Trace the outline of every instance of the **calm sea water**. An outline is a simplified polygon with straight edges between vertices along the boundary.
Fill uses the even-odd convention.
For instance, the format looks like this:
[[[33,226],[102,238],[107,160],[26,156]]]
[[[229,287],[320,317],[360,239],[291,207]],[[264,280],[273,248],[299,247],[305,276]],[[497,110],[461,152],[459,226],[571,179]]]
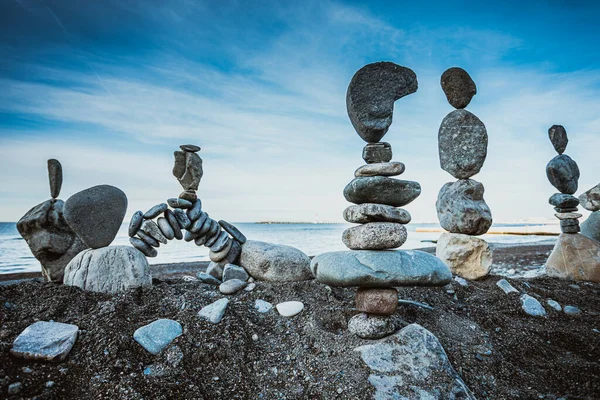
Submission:
[[[330,251],[347,250],[341,240],[342,232],[351,225],[343,224],[266,224],[240,223],[235,225],[250,239],[293,246],[300,249],[310,256]],[[0,274],[20,272],[35,272],[40,270],[39,262],[34,258],[26,243],[19,234],[14,223],[0,223]],[[149,260],[152,264],[197,261],[208,261],[208,249],[204,247],[198,247],[193,244],[182,241],[173,240],[166,245],[161,245],[158,257]],[[437,228],[438,224],[421,224],[413,223],[406,226],[409,232],[407,242],[402,246],[403,250],[433,246],[430,241],[435,240],[440,236],[440,232],[414,232],[418,228]],[[508,244],[527,243],[550,239],[546,236],[488,235],[481,236],[491,243],[503,243]],[[127,225],[124,223],[113,243],[115,245],[129,245],[127,233]],[[523,224],[513,225],[505,224],[493,226],[523,227],[528,225]]]

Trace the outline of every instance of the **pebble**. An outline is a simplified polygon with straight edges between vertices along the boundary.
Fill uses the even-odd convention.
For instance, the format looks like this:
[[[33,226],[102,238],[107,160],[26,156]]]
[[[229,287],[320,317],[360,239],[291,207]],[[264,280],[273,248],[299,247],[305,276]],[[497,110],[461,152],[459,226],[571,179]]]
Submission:
[[[257,334],[253,334],[252,336],[252,340],[254,341],[258,341],[259,338]]]
[[[342,238],[343,243],[349,248],[353,250],[380,250],[397,248],[404,244],[407,238],[407,233],[406,229],[402,224],[386,222],[371,222],[346,229],[343,233]]]
[[[382,163],[375,163],[364,165],[358,168],[355,172],[355,177],[368,176],[388,176],[388,177],[401,175],[405,170],[405,165],[400,162],[384,162]]]
[[[186,229],[190,227],[191,223],[191,222],[184,211],[180,209],[175,209],[173,212],[178,222],[181,229]]]
[[[8,386],[8,394],[13,395],[20,393],[20,392],[22,388],[22,383],[20,382],[15,382],[17,383],[13,383]]]
[[[380,176],[374,177],[361,177],[355,178],[344,188],[344,196],[347,201],[356,204],[371,203],[382,204],[399,207],[409,204],[421,194],[421,187],[418,182],[401,180]]]
[[[241,244],[244,244],[247,240],[246,236],[241,233],[238,228],[224,220],[221,220],[218,222],[225,231]]]
[[[538,300],[531,296],[527,294],[523,294],[520,298],[522,304],[522,308],[525,313],[531,316],[546,316],[546,311]]]
[[[163,203],[156,205],[149,209],[143,216],[146,219],[152,219],[163,213],[168,209],[168,208],[167,204]]]
[[[190,201],[178,198],[169,198],[167,201],[168,205],[173,208],[183,209],[187,209],[191,208],[193,204]]]
[[[454,278],[454,282],[455,281],[460,284],[460,285],[464,287],[468,287],[469,285],[466,279],[463,278],[459,276],[455,276]]]
[[[468,72],[461,68],[457,67],[453,67],[445,70],[441,77],[441,86],[446,96],[448,102],[454,107],[458,109],[464,109],[470,102],[473,97],[477,92],[476,85],[468,73]]]
[[[140,230],[137,234],[138,237],[147,244],[153,247],[159,247],[160,243],[152,237],[146,234],[144,231]]]
[[[395,325],[389,316],[384,316],[370,315],[363,312],[352,317],[348,322],[348,330],[353,334],[365,339],[379,339],[391,335],[395,330]]]
[[[228,281],[232,279],[237,279],[245,282],[248,280],[249,276],[245,269],[239,266],[230,263],[226,264],[223,270],[223,282]]]
[[[239,291],[245,287],[246,287],[247,283],[244,281],[237,279],[232,279],[222,282],[219,287],[219,291],[223,294],[229,295],[237,293]]]
[[[548,299],[547,302],[547,304],[555,310],[560,312],[562,309],[561,305],[556,301],[551,299]]]
[[[194,221],[201,215],[202,211],[202,204],[201,199],[197,198],[193,203],[192,207],[187,210],[187,214],[189,219],[192,221]]]
[[[198,279],[199,279],[205,283],[217,286],[219,286],[222,282],[213,276],[208,274],[204,272],[199,272],[197,275]]]
[[[193,203],[194,202],[198,199],[196,198],[198,198],[195,190],[184,190],[178,197],[182,199],[187,200]]]
[[[357,205],[351,205],[344,210],[343,216],[346,221],[352,223],[357,223],[362,224],[372,222],[391,222],[403,224],[407,224],[411,221],[411,216],[409,212],[403,209],[381,204],[367,203]]]
[[[548,130],[549,138],[554,148],[558,154],[563,154],[566,149],[568,142],[568,138],[567,133],[565,129],[562,125],[554,125]]]
[[[256,310],[260,313],[264,313],[268,312],[273,308],[272,304],[266,301],[259,299],[258,298],[255,302],[254,306]]]
[[[559,193],[554,193],[549,199],[549,204],[555,207],[562,208],[572,208],[576,207],[580,204],[580,200],[576,197],[572,195]]]
[[[160,319],[141,327],[136,330],[133,335],[134,340],[140,344],[143,348],[154,355],[158,354],[163,350],[176,338],[182,335],[183,331],[181,324],[179,322],[169,319]]]
[[[174,237],[178,240],[182,240],[183,236],[179,223],[174,213],[170,210],[166,210],[164,214],[165,219],[166,218],[170,225],[174,233]]]
[[[556,213],[555,216],[557,218],[560,220],[577,219],[582,217],[583,215],[579,213],[574,213],[570,212],[572,213]]]
[[[580,176],[580,172],[576,162],[571,159],[568,155],[562,154],[555,157],[547,164],[546,169],[547,178],[554,187],[564,194],[574,194],[578,188],[578,180]]]
[[[440,189],[436,203],[437,214],[440,221],[440,225],[449,232],[476,236],[481,235],[487,232],[491,226],[493,221],[490,209],[483,197],[484,193],[484,187],[481,183],[471,179],[460,179],[458,181],[447,183]]]
[[[296,315],[300,313],[304,308],[304,303],[297,301],[286,301],[288,302],[283,302],[276,305],[277,310],[279,314],[285,317],[291,317]]]
[[[129,239],[131,244],[137,249],[142,252],[145,256],[150,257],[156,257],[158,254],[157,250],[152,247],[148,244],[139,238],[134,237]]]
[[[223,269],[223,267],[219,264],[215,262],[210,262],[206,270],[206,273],[220,280],[222,279]]]
[[[47,162],[49,180],[51,197],[54,199],[58,198],[61,190],[63,180],[62,165],[58,160],[54,159],[49,159]]]
[[[391,145],[386,142],[379,142],[377,143],[369,143],[364,147],[363,151],[362,156],[364,160],[367,164],[382,163],[386,163],[391,160],[393,155]]]
[[[47,388],[51,388],[55,386],[55,382],[53,381],[47,381],[45,384],[45,385]]]
[[[564,311],[565,314],[573,315],[582,313],[581,312],[581,311],[578,307],[572,306],[565,306],[563,311]]]
[[[141,230],[163,244],[167,244],[167,239],[162,233],[158,226],[154,221],[150,220],[145,220],[142,225]]]
[[[222,250],[229,244],[231,239],[230,239],[228,234],[224,231],[220,231],[220,233],[215,242],[210,245],[210,251],[214,252],[218,252]]]
[[[22,370],[23,373],[27,373],[28,374],[33,372],[33,370],[31,368],[27,367],[23,367]]]
[[[193,222],[189,228],[188,230],[191,232],[196,233],[200,232],[200,231],[205,224],[208,220],[208,214],[206,213],[201,212],[201,213],[196,219],[192,220]]]
[[[38,321],[28,326],[14,341],[10,352],[13,356],[26,359],[41,359],[53,361],[61,361],[65,359],[71,350],[78,336],[79,328],[75,325],[56,322]]]
[[[157,221],[157,224],[161,232],[164,236],[166,239],[170,240],[174,239],[175,235],[175,233],[167,219],[163,217],[159,217]]]
[[[233,244],[233,239],[229,239],[226,244],[224,248],[217,252],[212,251],[212,248],[209,252],[209,257],[211,261],[215,262],[219,262],[225,259],[231,249],[231,248]]]
[[[506,279],[501,279],[495,283],[500,288],[505,292],[505,294],[515,293],[519,293],[519,291],[512,286]]]
[[[398,306],[398,293],[396,289],[392,288],[376,288],[372,289],[368,288],[359,288],[355,297],[356,309],[364,313],[382,315],[390,315],[394,314]]]
[[[190,144],[183,144],[185,145],[180,145],[180,149],[186,152],[190,152],[195,153],[201,150],[201,149],[199,146]]]
[[[130,237],[134,237],[137,233],[141,226],[143,222],[143,213],[140,211],[136,211],[132,216],[130,222],[128,230],[128,234]]]
[[[218,324],[222,319],[225,313],[229,301],[230,300],[226,298],[222,298],[202,308],[198,313],[199,317],[208,321],[214,324]]]
[[[256,285],[256,283],[252,282],[251,283],[247,283],[249,284],[244,289],[244,291],[249,292],[250,292],[255,289]]]

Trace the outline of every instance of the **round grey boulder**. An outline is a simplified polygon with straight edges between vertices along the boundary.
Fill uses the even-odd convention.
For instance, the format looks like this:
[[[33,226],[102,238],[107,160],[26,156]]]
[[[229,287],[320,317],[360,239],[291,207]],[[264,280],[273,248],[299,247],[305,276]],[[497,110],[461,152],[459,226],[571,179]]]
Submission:
[[[562,125],[553,125],[548,131],[550,141],[555,149],[559,155],[564,153],[568,144],[568,140],[567,133],[565,129]]]
[[[353,227],[347,229],[343,232],[342,239],[343,243],[349,248],[353,250],[378,250],[391,249],[399,247],[406,241],[407,237],[406,228],[402,225],[397,223],[381,222],[372,222],[366,224]]]
[[[441,77],[441,85],[448,101],[452,106],[458,109],[464,109],[470,102],[472,98],[477,92],[476,85],[468,73],[464,69],[457,67],[453,67],[446,70]]]
[[[580,172],[577,163],[567,155],[562,154],[555,157],[547,164],[546,169],[547,178],[554,187],[564,194],[573,194],[577,191],[578,185],[578,180],[580,176]]]
[[[362,224],[370,222],[393,222],[403,224],[408,224],[411,219],[411,215],[406,210],[382,204],[368,203],[357,205],[353,205],[346,208],[343,215],[345,220],[351,223],[358,223]]]
[[[392,319],[388,316],[371,315],[364,313],[360,313],[351,318],[348,323],[348,330],[353,334],[365,339],[380,339],[394,333],[395,329],[395,325]]]
[[[308,280],[313,278],[310,268],[310,258],[303,252],[293,247],[289,246],[273,244],[259,241],[248,240],[242,247],[239,263],[252,277],[259,280],[276,282],[297,281],[301,281]]]
[[[444,184],[440,191],[436,203],[437,214],[442,228],[453,233],[460,233],[468,235],[481,235],[487,232],[492,224],[492,217],[490,209],[483,198],[484,188],[482,183],[469,179]]]
[[[344,188],[344,196],[348,202],[357,204],[370,203],[384,204],[396,207],[400,207],[408,204],[417,198],[421,192],[421,188],[418,182],[401,180],[379,176],[373,177],[361,177],[355,178]]]

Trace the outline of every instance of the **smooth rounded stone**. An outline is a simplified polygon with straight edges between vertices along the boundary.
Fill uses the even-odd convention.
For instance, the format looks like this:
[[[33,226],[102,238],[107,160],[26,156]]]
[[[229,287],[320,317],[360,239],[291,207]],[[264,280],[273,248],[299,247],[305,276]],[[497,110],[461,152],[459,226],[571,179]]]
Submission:
[[[236,240],[241,244],[244,244],[247,240],[246,236],[241,233],[238,228],[224,220],[220,220],[219,223],[224,230]]]
[[[441,77],[441,86],[450,105],[458,109],[464,109],[470,102],[473,97],[477,92],[476,85],[468,73],[464,69],[457,67],[453,67],[445,70]]]
[[[555,149],[559,155],[564,153],[568,144],[568,140],[567,133],[565,129],[562,125],[553,125],[548,131],[550,141]]]
[[[194,221],[200,217],[202,213],[202,204],[201,199],[197,198],[193,203],[192,207],[187,210],[187,214],[189,219],[192,221]]]
[[[151,208],[143,215],[144,219],[152,219],[163,213],[168,209],[168,205],[166,203],[163,203],[156,205]]]
[[[408,224],[411,220],[411,216],[408,211],[387,205],[370,203],[362,203],[364,204],[348,206],[345,210],[343,216],[346,221],[352,223],[358,223],[362,224],[372,222],[392,222],[402,224]]]
[[[144,231],[140,230],[137,234],[138,237],[147,244],[153,247],[158,247],[161,245],[160,244],[157,240],[150,236],[145,233]]]
[[[310,266],[313,274],[318,282],[328,285],[345,287],[354,286],[375,288],[382,287],[411,286],[443,286],[452,281],[452,274],[448,266],[435,256],[418,250],[370,251],[344,251],[324,253],[313,258]]]
[[[488,244],[485,240],[468,235],[452,233],[443,233],[437,241],[436,252],[436,256],[442,260],[449,267],[453,274],[472,280],[479,279],[488,275],[490,271],[492,263],[492,252]]]
[[[128,229],[128,234],[130,237],[134,237],[140,229],[144,219],[143,217],[143,213],[140,211],[136,211],[132,216]]]
[[[417,91],[418,85],[416,74],[411,69],[389,62],[378,62],[366,65],[357,71],[353,77],[348,87],[346,98],[347,111],[352,124],[359,136],[367,142],[378,142],[386,133],[392,121],[394,102],[401,98]]]
[[[206,223],[210,224],[210,221],[208,221],[208,214],[202,212],[193,222],[189,228],[188,229],[189,231],[194,233],[198,233],[204,225]]]
[[[182,209],[188,209],[192,207],[193,203],[190,201],[179,198],[169,198],[167,201],[168,205],[173,208]]]
[[[556,213],[555,216],[557,219],[562,220],[571,220],[581,218],[583,215],[579,213]]]
[[[548,299],[547,302],[548,305],[556,311],[562,311],[562,307],[561,306],[557,301],[550,299]]]
[[[487,155],[488,135],[484,124],[478,117],[466,110],[460,109],[448,114],[443,120],[439,129],[438,138],[439,156],[441,168],[453,176],[458,179],[466,179],[478,173],[482,167]]]
[[[17,229],[29,247],[35,258],[40,262],[42,275],[46,280],[57,283],[62,283],[65,267],[76,255],[88,247],[65,221],[64,216],[64,202],[60,200],[50,199],[30,209],[17,223]]]
[[[385,222],[373,222],[353,227],[347,229],[343,232],[342,239],[343,243],[349,248],[353,250],[380,250],[396,248],[401,246],[406,241],[407,237],[406,229],[402,224]]]
[[[183,144],[185,145],[180,145],[180,148],[182,151],[195,153],[201,150],[201,149],[199,146],[191,144]]]
[[[559,234],[558,239],[552,252],[546,262],[546,271],[549,276],[556,277],[563,279],[582,281],[588,281],[600,283],[600,243],[588,237],[578,233],[568,234]]]
[[[246,287],[247,284],[248,283],[239,279],[231,279],[221,283],[219,287],[219,291],[223,294],[229,295],[234,294]]]
[[[252,282],[251,282],[245,287],[244,291],[249,292],[255,289],[256,285],[256,283]]]
[[[558,213],[575,212],[579,211],[577,207],[568,208],[564,208],[554,207],[554,210]]]
[[[393,334],[396,328],[394,322],[389,316],[369,315],[365,313],[361,313],[352,317],[348,322],[348,330],[353,334],[364,339],[379,339]]]
[[[571,159],[568,155],[562,154],[555,157],[547,164],[546,169],[547,178],[554,187],[564,194],[573,194],[577,191],[578,185],[578,180],[580,176],[580,172],[576,162]]]
[[[79,192],[70,197],[65,203],[64,208],[64,217],[69,226],[73,229],[86,245],[93,249],[108,246],[112,242],[118,232],[125,215],[127,207],[127,197],[124,192],[114,186],[104,185],[99,185]]]
[[[386,142],[380,142],[376,143],[368,143],[363,149],[362,157],[367,164],[380,163],[386,163],[390,161],[393,156],[392,149],[390,144]]]
[[[184,241],[188,242],[195,241],[198,239],[199,243],[196,244],[199,246],[203,245],[205,240],[205,236],[201,235],[200,234],[196,232],[186,231],[184,234]]]
[[[378,163],[374,163],[365,165],[358,168],[355,172],[355,177],[384,176],[388,177],[401,175],[405,170],[405,165],[400,162],[382,162]]]
[[[500,279],[500,280],[496,282],[496,284],[505,294],[518,293],[520,292],[512,286],[506,279]]]
[[[180,209],[175,209],[173,212],[178,222],[181,229],[187,229],[191,226],[191,222],[187,216],[186,212],[184,210]]]
[[[561,208],[574,208],[578,206],[580,202],[578,198],[572,195],[559,193],[556,193],[551,196],[549,200],[549,204],[553,205],[554,207]]]
[[[142,225],[141,230],[163,244],[167,244],[167,239],[163,234],[159,227],[158,226],[154,221],[150,220],[145,220]]]
[[[390,315],[394,314],[398,306],[398,293],[396,289],[392,288],[359,288],[357,291],[355,301],[357,310],[369,314],[386,315]]]
[[[481,235],[487,232],[492,224],[492,217],[490,209],[483,198],[484,192],[484,187],[481,183],[471,179],[461,180],[454,182],[446,183],[440,190],[436,204],[437,213],[442,227],[447,231],[454,233],[460,233],[470,235]]]
[[[131,244],[137,249],[142,252],[145,256],[150,257],[156,257],[158,254],[157,250],[152,247],[152,246],[140,239],[135,237],[129,239]]]
[[[64,285],[75,286],[88,291],[108,293],[116,293],[138,287],[151,287],[152,279],[147,259],[141,251],[128,246],[111,246],[106,248],[84,250],[71,260],[65,269]]]
[[[206,240],[206,236],[201,236],[193,238],[193,240],[196,246],[202,246],[205,244]]]
[[[54,159],[49,159],[47,162],[48,173],[50,189],[51,197],[55,199],[59,197],[62,185],[63,179],[62,165],[58,160]]]
[[[167,219],[163,217],[159,217],[157,221],[157,224],[160,230],[166,239],[170,240],[174,239],[175,235],[175,233]]]
[[[202,308],[198,313],[199,317],[208,321],[211,323],[216,324],[220,323],[225,313],[229,301],[230,300],[226,298],[222,298]]]
[[[527,314],[531,316],[546,316],[547,313],[542,305],[538,300],[531,296],[527,294],[522,294],[520,298],[522,306],[523,311]]]
[[[208,213],[204,213],[206,216],[206,221],[203,223],[198,232],[199,235],[204,236],[214,227],[213,222],[213,220],[209,217]],[[199,217],[202,219],[203,217],[204,216]]]
[[[182,335],[183,331],[181,324],[179,322],[169,319],[159,319],[149,324],[141,327],[136,330],[133,335],[134,340],[141,345],[144,349],[152,354],[156,355],[169,346],[169,345],[173,340]]]
[[[215,262],[210,262],[206,270],[206,273],[221,281],[223,276],[223,266]]]
[[[57,361],[61,361],[65,359],[71,350],[78,336],[79,329],[76,325],[56,322],[39,321],[30,325],[20,333],[13,343],[10,352],[15,357],[27,359]]]
[[[211,250],[209,252],[209,257],[211,261],[218,262],[222,261],[228,254],[233,244],[233,239],[228,239],[227,243],[223,249],[217,252],[215,252]]]
[[[581,233],[589,238],[593,239],[600,242],[600,211],[596,211],[591,213],[588,217],[581,225]]]
[[[396,207],[400,207],[408,204],[417,198],[421,192],[421,187],[418,182],[401,180],[379,176],[374,177],[361,177],[355,178],[344,188],[344,196],[348,202],[357,204],[372,203],[382,204]]]
[[[198,199],[196,192],[193,190],[184,190],[178,197],[181,199],[189,201],[193,203],[194,202]]]
[[[571,234],[579,233],[581,230],[580,226],[577,224],[578,225],[561,226],[561,231],[562,233]]]
[[[279,314],[284,317],[292,317],[300,313],[304,308],[304,304],[299,301],[289,301],[285,302],[279,303],[275,306]]]
[[[580,201],[582,206],[587,210],[594,212],[600,210],[600,183],[589,190],[579,196]]]
[[[260,313],[264,313],[268,312],[273,308],[272,304],[266,301],[259,299],[258,298],[255,302],[254,308]]]
[[[170,210],[167,210],[164,212],[164,216],[167,220],[170,226],[174,233],[174,238],[178,239],[176,240],[180,240],[183,238],[183,234],[180,227],[179,223],[174,213]]]
[[[275,282],[303,281],[308,280],[313,278],[310,268],[310,259],[305,253],[291,246],[280,245],[257,241],[249,240],[242,246],[239,263],[254,279]]]
[[[580,314],[581,312],[581,311],[578,307],[567,305],[569,306],[565,306],[563,310],[565,314],[573,315]]]
[[[220,231],[220,233],[217,239],[213,244],[208,247],[210,247],[210,251],[217,253],[225,248],[229,243],[231,239],[230,239],[228,234],[224,231]]]
[[[208,274],[204,272],[200,272],[197,274],[197,278],[201,280],[203,282],[211,285],[218,286],[222,283],[222,282],[213,276]]]
[[[219,238],[222,231],[221,230],[220,226],[217,221],[213,220],[211,222],[211,227],[209,231],[208,231],[206,235],[207,239],[205,245],[205,246],[210,248]]]
[[[200,182],[203,175],[202,160],[199,155],[193,152],[183,151],[175,151],[174,154],[175,159],[174,161],[173,174],[178,180],[184,190],[197,190]]]
[[[249,276],[245,269],[239,266],[232,264],[226,264],[223,270],[223,282],[228,281],[233,279],[237,279],[245,282],[248,280]]]

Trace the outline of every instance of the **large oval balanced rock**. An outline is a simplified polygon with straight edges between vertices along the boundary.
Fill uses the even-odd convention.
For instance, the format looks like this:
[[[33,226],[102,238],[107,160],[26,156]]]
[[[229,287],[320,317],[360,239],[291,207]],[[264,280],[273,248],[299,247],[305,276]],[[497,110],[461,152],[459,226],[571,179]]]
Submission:
[[[600,183],[589,190],[579,196],[579,200],[584,208],[592,212],[600,210]]]
[[[108,293],[115,293],[132,288],[151,286],[152,282],[149,265],[145,256],[137,249],[127,246],[111,246],[98,249],[92,249],[84,250],[71,260],[65,269],[64,284],[79,287],[84,290]]]
[[[466,179],[478,173],[482,167],[487,155],[488,135],[484,124],[478,117],[466,110],[460,109],[448,114],[443,120],[439,130],[438,137],[439,155],[441,168],[453,176],[458,179]]]
[[[362,224],[372,222],[393,222],[403,224],[408,224],[411,219],[411,215],[406,210],[382,204],[368,203],[357,205],[353,205],[346,208],[343,214],[345,221],[352,223],[358,223]]]
[[[365,66],[356,72],[349,85],[346,98],[347,111],[352,124],[361,138],[367,142],[374,143],[379,141],[386,133],[392,121],[394,102],[401,98],[417,91],[418,85],[416,74],[411,69],[389,62],[377,62]]]
[[[444,184],[440,191],[436,203],[438,218],[443,229],[453,233],[460,233],[468,235],[481,235],[487,232],[492,224],[492,217],[490,209],[483,198],[484,188],[482,183],[469,179]]]
[[[568,139],[567,134],[565,128],[561,125],[553,125],[548,131],[550,141],[555,149],[559,155],[564,153],[566,149],[568,143]]]
[[[239,263],[253,278],[260,280],[275,282],[300,281],[313,279],[310,268],[310,258],[303,252],[293,247],[262,242],[258,241],[248,240],[242,247]]]
[[[408,204],[417,198],[421,192],[421,188],[419,182],[401,180],[379,176],[373,177],[361,177],[355,178],[344,188],[344,196],[348,202],[357,204],[372,203],[383,204],[396,207],[400,207]]]
[[[347,229],[343,232],[342,239],[343,243],[349,248],[353,250],[378,250],[391,249],[399,247],[406,241],[407,237],[406,229],[402,224],[385,222],[373,222],[356,226]]]
[[[452,106],[458,109],[464,109],[470,102],[472,98],[477,92],[476,85],[468,73],[464,69],[457,67],[453,67],[446,70],[441,77],[441,85],[448,101]]]
[[[79,192],[70,197],[66,202],[64,208],[64,214],[65,220],[86,245],[93,249],[109,246],[114,239],[123,221],[127,207],[127,197],[124,192],[114,186],[106,185],[99,185]]]
[[[577,163],[567,155],[562,154],[555,157],[547,164],[546,169],[547,178],[554,187],[564,194],[573,194],[577,191],[578,185],[578,180],[580,176],[580,172]]]

